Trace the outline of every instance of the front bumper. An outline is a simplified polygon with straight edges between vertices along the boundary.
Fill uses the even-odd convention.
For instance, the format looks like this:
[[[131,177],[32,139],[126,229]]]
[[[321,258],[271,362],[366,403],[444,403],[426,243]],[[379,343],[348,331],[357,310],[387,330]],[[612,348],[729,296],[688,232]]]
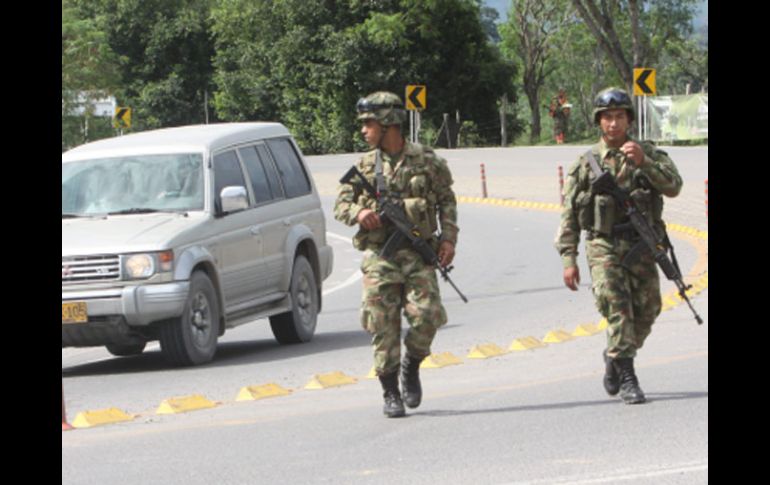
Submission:
[[[101,345],[108,343],[121,343],[131,340],[132,328],[145,327],[153,322],[181,316],[189,291],[189,282],[182,281],[170,283],[134,286],[127,286],[122,288],[91,290],[83,290],[62,288],[62,303],[71,302],[85,302],[87,307],[88,323],[62,324],[62,346],[78,346]]]

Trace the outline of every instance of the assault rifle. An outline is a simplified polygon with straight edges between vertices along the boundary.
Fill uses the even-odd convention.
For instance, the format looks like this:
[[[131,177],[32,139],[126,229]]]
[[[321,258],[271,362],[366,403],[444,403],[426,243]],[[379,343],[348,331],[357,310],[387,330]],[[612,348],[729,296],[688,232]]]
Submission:
[[[593,158],[593,154],[589,152],[588,156],[594,172],[597,176],[592,183],[592,190],[596,193],[605,193],[611,195],[630,220],[631,225],[641,239],[629,252],[624,259],[624,263],[634,260],[646,249],[651,251],[656,262],[667,278],[676,284],[680,297],[686,302],[693,313],[696,321],[699,325],[704,323],[692,305],[685,292],[693,286],[685,284],[677,263],[675,257],[673,261],[667,255],[667,248],[671,248],[673,256],[673,247],[665,234],[661,237],[649,223],[643,214],[639,211],[630,195],[620,188],[611,174],[605,171],[601,171]]]
[[[447,267],[441,265],[438,256],[431,246],[420,236],[420,231],[416,225],[409,221],[403,208],[392,200],[379,193],[356,167],[352,166],[344,176],[340,179],[340,183],[349,184],[354,177],[358,177],[364,189],[377,200],[379,209],[378,214],[381,219],[389,222],[397,229],[388,239],[380,252],[380,256],[387,258],[391,256],[395,251],[403,246],[405,240],[411,243],[412,247],[422,258],[425,263],[436,267],[444,280],[449,283],[465,303],[469,302],[449,277],[449,272],[455,267],[451,266]]]

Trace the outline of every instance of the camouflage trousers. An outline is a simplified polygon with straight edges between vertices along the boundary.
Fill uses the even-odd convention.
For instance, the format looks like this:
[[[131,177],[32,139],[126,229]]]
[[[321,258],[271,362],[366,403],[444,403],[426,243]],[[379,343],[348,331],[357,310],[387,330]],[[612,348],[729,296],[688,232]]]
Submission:
[[[614,244],[611,240],[598,237],[586,242],[586,251],[592,279],[592,288],[598,310],[607,320],[607,355],[611,358],[633,358],[651,332],[653,323],[662,309],[659,275],[652,254],[648,251],[644,251],[638,261],[629,267],[622,266],[621,261],[633,244],[624,240]]]
[[[410,249],[403,249],[398,251],[389,259],[382,258],[372,250],[365,251],[361,267],[363,274],[363,289],[361,309],[361,323],[364,329],[372,335],[372,345],[374,353],[374,367],[377,375],[386,375],[398,370],[401,358],[401,309],[410,325],[404,340],[404,346],[408,354],[416,358],[427,357],[430,353],[430,347],[438,328],[447,322],[447,315],[441,302],[435,267],[426,265],[418,254]]]

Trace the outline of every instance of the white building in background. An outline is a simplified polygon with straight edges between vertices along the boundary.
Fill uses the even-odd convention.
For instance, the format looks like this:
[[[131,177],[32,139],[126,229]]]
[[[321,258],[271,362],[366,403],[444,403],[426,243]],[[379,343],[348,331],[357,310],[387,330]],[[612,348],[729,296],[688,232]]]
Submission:
[[[93,106],[93,111],[92,116],[103,117],[112,117],[114,116],[117,105],[115,98],[113,97],[93,98],[88,92],[79,92],[74,102],[70,106],[70,108],[67,114],[73,116],[80,116],[84,115],[88,106]],[[62,101],[63,105],[63,111],[64,109],[64,101]]]

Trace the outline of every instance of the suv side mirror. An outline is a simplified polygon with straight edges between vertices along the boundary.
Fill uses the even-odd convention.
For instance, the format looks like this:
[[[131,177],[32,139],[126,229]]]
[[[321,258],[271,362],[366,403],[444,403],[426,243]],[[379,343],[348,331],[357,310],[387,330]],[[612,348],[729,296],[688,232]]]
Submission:
[[[222,211],[222,215],[246,209],[249,207],[248,195],[244,186],[228,186],[223,188],[220,194],[221,205]]]

